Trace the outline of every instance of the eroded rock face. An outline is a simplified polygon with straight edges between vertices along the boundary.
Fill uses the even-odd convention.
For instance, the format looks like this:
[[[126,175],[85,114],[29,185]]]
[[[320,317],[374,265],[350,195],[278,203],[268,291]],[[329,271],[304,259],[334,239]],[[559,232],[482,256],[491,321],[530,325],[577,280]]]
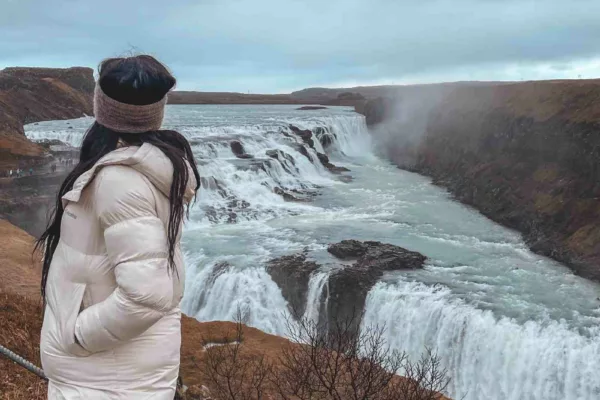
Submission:
[[[378,280],[382,277],[385,272],[392,271],[415,269],[421,268],[426,260],[426,257],[419,253],[407,250],[398,246],[372,241],[361,242],[354,240],[346,240],[329,246],[328,251],[339,259],[346,260],[357,260],[349,266],[332,273],[329,279],[329,301],[327,306],[328,314],[344,320],[353,316],[360,316],[363,310],[368,292]],[[357,324],[361,321],[357,320]]]
[[[320,267],[316,262],[307,260],[307,253],[301,253],[295,255],[285,256],[272,260],[267,265],[267,271],[273,280],[280,288],[284,297],[290,305],[292,313],[297,316],[303,316],[306,306],[308,287],[311,273]]]
[[[576,82],[525,82],[507,85],[480,85],[426,86],[438,94],[425,97],[425,87],[412,89],[413,93],[398,94],[407,101],[373,100],[363,110],[369,125],[378,124],[386,128],[373,130],[374,134],[385,131],[392,133],[386,143],[387,156],[398,166],[433,178],[433,182],[448,189],[457,200],[474,207],[491,219],[522,233],[531,250],[565,263],[581,276],[600,282],[600,215],[598,211],[600,164],[600,152],[598,82],[594,80],[580,80]],[[418,140],[407,142],[405,123],[418,133]],[[416,110],[412,110],[416,99],[427,100]],[[399,118],[403,113],[411,118]]]
[[[328,251],[337,258],[346,262],[333,265],[334,270],[330,273],[327,287],[328,293],[328,299],[325,316],[321,315],[320,318],[328,318],[325,322],[331,324],[335,319],[345,320],[356,316],[354,323],[358,326],[368,293],[385,272],[422,268],[426,257],[418,253],[394,245],[371,241],[362,242],[354,240],[346,240],[329,246]],[[308,286],[311,274],[322,266],[312,261],[307,261],[307,253],[301,253],[296,255],[281,257],[270,262],[267,269],[273,279],[282,290],[283,295],[297,315],[303,315],[306,308]]]
[[[39,121],[67,119],[80,117],[92,114],[92,98],[94,87],[93,69],[76,67],[63,69],[53,68],[6,68],[0,71],[0,169],[12,168],[18,165],[22,167],[34,162],[45,154],[44,148],[28,140],[24,134],[23,124],[32,123]]]
[[[303,141],[305,143],[310,147],[314,149],[314,142],[312,136],[312,131],[307,129],[308,130],[302,130],[299,128],[293,125],[289,125],[290,130],[295,134],[300,137]]]

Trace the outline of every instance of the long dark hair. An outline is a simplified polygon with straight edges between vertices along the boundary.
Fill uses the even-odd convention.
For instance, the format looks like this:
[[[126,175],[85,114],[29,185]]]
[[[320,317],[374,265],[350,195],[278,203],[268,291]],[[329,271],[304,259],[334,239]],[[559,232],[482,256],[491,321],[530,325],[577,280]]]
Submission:
[[[43,258],[41,290],[43,300],[46,300],[46,283],[53,256],[60,239],[61,231],[61,222],[64,211],[61,199],[73,186],[78,177],[90,169],[104,156],[117,148],[119,140],[128,145],[152,144],[163,152],[170,160],[173,166],[173,181],[170,190],[170,212],[167,232],[169,268],[172,273],[174,269],[174,259],[180,225],[186,212],[184,202],[184,196],[189,176],[186,160],[191,167],[197,183],[196,190],[200,187],[200,178],[190,145],[182,135],[175,131],[163,130],[132,134],[117,132],[94,122],[85,135],[81,146],[79,162],[64,180],[57,195],[55,209],[44,232],[36,242],[36,249],[44,249]],[[167,68],[152,56],[141,55],[133,57],[107,59],[100,64],[98,83],[106,95],[122,103],[141,105],[152,104],[162,99],[174,86],[176,81]]]

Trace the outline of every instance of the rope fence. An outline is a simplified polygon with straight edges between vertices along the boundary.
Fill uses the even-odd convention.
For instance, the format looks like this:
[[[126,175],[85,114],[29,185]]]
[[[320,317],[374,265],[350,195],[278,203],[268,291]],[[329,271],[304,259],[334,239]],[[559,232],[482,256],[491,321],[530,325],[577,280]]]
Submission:
[[[43,380],[48,380],[43,370],[27,360],[12,351],[4,346],[0,345],[0,353],[29,371],[35,374]]]

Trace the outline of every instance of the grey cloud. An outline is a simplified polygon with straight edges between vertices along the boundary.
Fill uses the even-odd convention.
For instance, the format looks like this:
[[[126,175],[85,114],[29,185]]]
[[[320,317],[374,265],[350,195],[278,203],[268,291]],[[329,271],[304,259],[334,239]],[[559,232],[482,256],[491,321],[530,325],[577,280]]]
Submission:
[[[94,66],[102,58],[123,53],[132,47],[158,56],[174,69],[183,89],[279,92],[315,85],[327,85],[348,82],[364,83],[421,80],[443,80],[450,76],[498,79],[509,76],[506,69],[517,64],[524,78],[538,78],[539,65],[544,64],[559,77],[566,77],[578,61],[600,58],[600,25],[596,22],[600,11],[600,2],[593,0],[562,1],[496,0],[314,0],[298,1],[266,0],[144,1],[106,0],[99,2],[68,0],[4,0],[0,16],[0,66],[22,63],[53,66],[78,64]]]

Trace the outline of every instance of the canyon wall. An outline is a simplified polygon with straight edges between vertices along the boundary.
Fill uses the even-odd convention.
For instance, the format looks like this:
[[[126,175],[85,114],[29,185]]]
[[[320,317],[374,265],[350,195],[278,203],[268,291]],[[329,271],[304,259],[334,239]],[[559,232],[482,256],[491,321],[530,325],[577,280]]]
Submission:
[[[532,250],[565,263],[580,275],[598,281],[600,274],[600,80],[578,80],[574,81],[548,81],[505,84],[465,84],[448,87],[433,85],[424,90],[409,88],[399,89],[390,97],[371,100],[356,109],[365,115],[375,138],[388,157],[400,167],[432,177],[435,183],[446,188],[460,201],[476,208],[491,219],[521,232]]]
[[[89,68],[77,67],[63,69],[45,68],[6,68],[0,71],[0,169],[13,168],[45,155],[45,149],[26,139],[22,125],[39,121],[77,118],[86,115],[92,115],[92,97],[94,86],[93,70]]]

